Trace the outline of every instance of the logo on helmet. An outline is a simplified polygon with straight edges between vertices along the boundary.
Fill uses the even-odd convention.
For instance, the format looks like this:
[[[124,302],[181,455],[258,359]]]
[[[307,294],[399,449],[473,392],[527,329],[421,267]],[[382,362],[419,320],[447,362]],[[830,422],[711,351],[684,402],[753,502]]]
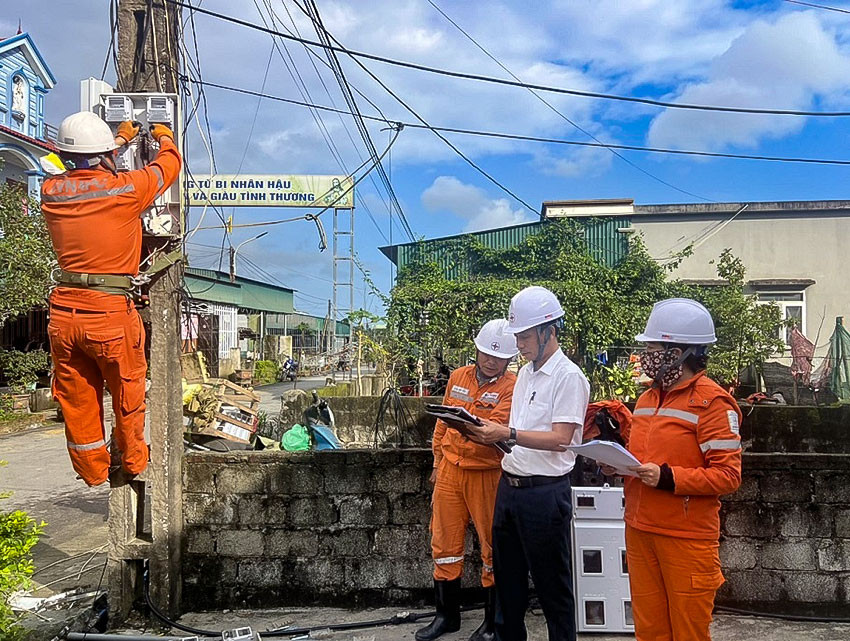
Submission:
[[[491,343],[491,349],[498,351],[500,350],[500,343],[495,341]]]

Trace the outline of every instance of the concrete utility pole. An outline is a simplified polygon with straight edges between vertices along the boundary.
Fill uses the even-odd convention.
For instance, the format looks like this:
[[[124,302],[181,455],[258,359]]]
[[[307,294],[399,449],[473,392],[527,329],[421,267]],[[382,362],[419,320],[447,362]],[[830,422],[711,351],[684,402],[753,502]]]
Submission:
[[[154,274],[149,293],[150,349],[149,363],[151,382],[147,407],[150,425],[151,459],[148,469],[142,476],[112,490],[110,495],[108,577],[110,608],[119,619],[127,615],[134,600],[141,596],[143,560],[149,560],[151,598],[156,606],[174,616],[179,611],[181,594],[182,489],[182,413],[180,323],[181,306],[179,290],[182,277],[182,263],[177,262]],[[160,0],[119,0],[117,40],[117,91],[122,92],[177,92],[179,9]],[[145,513],[150,510],[150,529],[145,524]]]

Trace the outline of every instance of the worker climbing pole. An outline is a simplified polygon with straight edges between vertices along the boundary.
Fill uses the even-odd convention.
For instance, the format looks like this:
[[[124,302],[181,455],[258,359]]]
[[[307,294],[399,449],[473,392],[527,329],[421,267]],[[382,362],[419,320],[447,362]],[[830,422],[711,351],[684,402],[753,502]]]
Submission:
[[[111,610],[118,615],[126,614],[141,590],[143,563],[149,562],[150,592],[152,600],[163,610],[173,615],[179,610],[181,582],[182,494],[182,421],[179,323],[180,319],[180,287],[183,269],[180,260],[167,261],[152,274],[148,291],[150,340],[149,373],[151,383],[148,396],[151,459],[147,484],[150,494],[142,497],[150,504],[151,523],[149,532],[145,532],[140,520],[139,500],[146,490],[145,483],[133,483],[112,490],[110,510],[109,593]],[[180,9],[161,0],[119,0],[117,17],[117,89],[122,92],[144,92],[177,93]],[[176,258],[173,243],[164,254]],[[165,241],[148,238],[145,243],[161,243]]]

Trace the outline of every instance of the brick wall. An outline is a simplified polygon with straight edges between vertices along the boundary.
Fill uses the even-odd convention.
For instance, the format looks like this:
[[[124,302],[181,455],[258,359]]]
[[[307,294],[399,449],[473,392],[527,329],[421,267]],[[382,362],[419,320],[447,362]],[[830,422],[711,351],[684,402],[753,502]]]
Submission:
[[[185,544],[184,569],[184,610],[195,609],[272,606],[286,604],[413,604],[427,595],[430,584],[429,537],[431,453],[427,450],[343,450],[296,454],[276,452],[196,453],[188,455],[184,468]],[[850,455],[746,453],[744,457],[744,481],[740,491],[724,500],[721,551],[727,582],[718,594],[720,602],[741,607],[809,610],[850,615]],[[469,544],[464,585],[476,586],[479,567]]]

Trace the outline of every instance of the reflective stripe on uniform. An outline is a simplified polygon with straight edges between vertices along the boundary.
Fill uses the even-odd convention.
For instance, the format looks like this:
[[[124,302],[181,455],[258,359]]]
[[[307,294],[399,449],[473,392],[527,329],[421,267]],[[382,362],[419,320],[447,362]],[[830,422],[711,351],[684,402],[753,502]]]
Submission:
[[[156,173],[157,179],[157,191],[161,190],[164,185],[164,180],[162,172],[159,167],[155,165],[151,165],[151,169]]]
[[[699,421],[699,416],[693,413],[681,410],[669,408],[662,408],[658,410],[658,415],[681,419],[696,425]]]
[[[485,572],[492,573],[494,571],[492,566],[482,563],[483,569]]]
[[[42,200],[48,202],[65,202],[78,201],[115,196],[120,194],[134,192],[136,187],[132,184],[128,184],[123,186],[102,190],[68,194],[54,194],[46,192],[42,194]]]
[[[97,449],[106,445],[106,442],[102,439],[96,442],[87,444],[75,444],[69,441],[66,441],[67,448],[72,449],[78,451],[87,451]]]
[[[673,418],[677,418],[693,424],[698,424],[699,420],[699,416],[693,413],[681,410],[670,408],[661,408],[656,411],[654,408],[639,408],[634,411],[632,415],[639,416],[655,415]]]
[[[725,440],[713,440],[700,444],[700,450],[704,453],[710,450],[737,450],[741,449],[741,442],[736,439],[729,439]]]
[[[434,564],[442,565],[456,563],[460,562],[464,560],[464,556],[454,556],[452,557],[443,557],[434,559]]]

